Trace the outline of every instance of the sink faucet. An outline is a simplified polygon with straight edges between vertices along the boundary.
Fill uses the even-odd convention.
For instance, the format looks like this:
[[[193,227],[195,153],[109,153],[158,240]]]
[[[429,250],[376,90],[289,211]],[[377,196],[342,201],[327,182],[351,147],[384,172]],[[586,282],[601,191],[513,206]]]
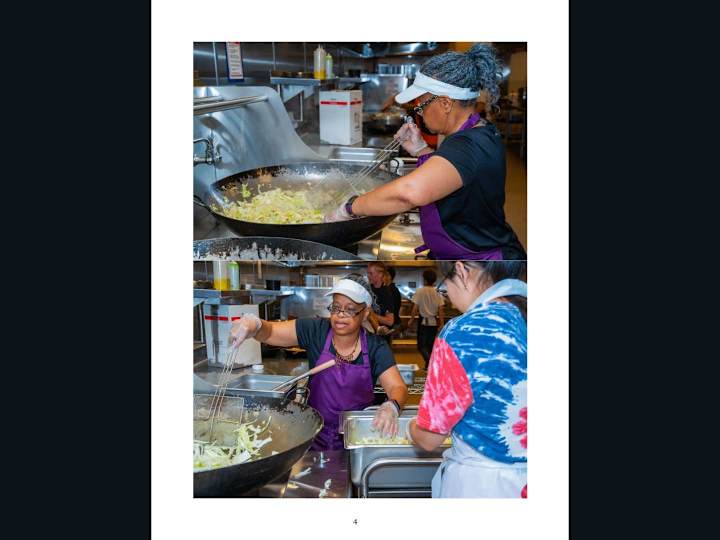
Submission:
[[[204,164],[211,164],[215,165],[216,161],[220,161],[222,158],[219,151],[215,151],[214,140],[211,138],[201,138],[193,140],[193,144],[200,142],[204,142],[206,146],[205,149],[205,155],[203,156],[193,155],[193,165]]]

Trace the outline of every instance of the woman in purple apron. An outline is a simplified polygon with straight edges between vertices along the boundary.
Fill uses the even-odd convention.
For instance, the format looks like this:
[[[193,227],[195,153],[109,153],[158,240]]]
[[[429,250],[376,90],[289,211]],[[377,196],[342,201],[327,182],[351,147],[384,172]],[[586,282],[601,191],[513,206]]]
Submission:
[[[366,333],[362,326],[367,318],[373,302],[369,284],[360,276],[352,275],[338,281],[326,296],[332,295],[332,303],[328,307],[331,319],[302,319],[278,322],[264,321],[249,313],[233,323],[230,337],[235,347],[251,336],[259,341],[282,347],[299,346],[307,349],[310,368],[335,359],[335,365],[312,376],[310,380],[308,405],[316,409],[325,421],[323,427],[312,443],[310,450],[334,450],[343,448],[343,440],[338,431],[340,414],[344,411],[365,409],[373,404],[375,379],[382,386],[388,398],[376,412],[373,424],[378,431],[390,437],[397,435],[397,419],[406,401],[408,392],[388,346],[380,337]]]
[[[418,158],[416,170],[364,195],[353,197],[324,219],[329,222],[364,216],[397,214],[419,206],[424,245],[415,248],[416,254],[430,249],[429,256],[436,259],[477,260],[526,259],[526,253],[504,215],[505,189],[505,154],[500,135],[494,127],[473,111],[481,90],[488,90],[491,106],[499,97],[497,74],[502,70],[490,45],[477,44],[465,54],[448,52],[430,59],[419,71],[413,84],[395,97],[397,103],[420,102],[414,109],[429,130],[444,137],[437,150],[430,151],[415,123],[405,123],[395,136],[409,154]]]

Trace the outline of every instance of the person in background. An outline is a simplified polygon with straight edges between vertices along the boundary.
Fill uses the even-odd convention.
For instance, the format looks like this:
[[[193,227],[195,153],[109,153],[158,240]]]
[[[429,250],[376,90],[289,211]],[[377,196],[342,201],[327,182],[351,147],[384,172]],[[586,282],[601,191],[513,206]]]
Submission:
[[[262,320],[252,314],[247,314],[232,323],[230,339],[233,346],[238,346],[248,338],[280,347],[299,346],[307,350],[309,369],[333,359],[336,364],[310,377],[308,405],[318,410],[324,421],[323,427],[310,446],[311,450],[335,450],[344,448],[342,436],[338,432],[340,415],[343,411],[361,410],[374,404],[374,384],[381,385],[388,398],[376,412],[372,423],[374,427],[390,437],[397,435],[398,425],[397,419],[407,399],[408,391],[397,367],[393,354],[384,340],[365,331],[362,324],[368,317],[373,301],[369,283],[359,274],[351,274],[338,281],[325,296],[332,296],[332,302],[328,307],[330,319],[306,318],[276,322]]]
[[[442,445],[448,435],[452,434],[452,446],[443,453],[444,459],[432,482],[432,497],[485,497],[502,498],[527,496],[527,304],[526,263],[521,261],[445,261],[440,264],[449,297],[455,307],[464,314],[449,321],[435,340],[430,367],[416,418],[408,423],[406,436],[423,449],[430,451]]]
[[[409,327],[413,322],[415,317],[419,317],[417,331],[417,343],[418,349],[425,362],[425,369],[429,369],[431,353],[437,332],[444,326],[444,298],[436,289],[434,285],[437,279],[437,273],[431,269],[427,269],[422,273],[424,286],[417,289],[412,299],[413,305]]]
[[[396,337],[401,330],[402,327],[400,313],[402,301],[402,296],[394,281],[396,271],[393,266],[387,266],[386,274],[384,281],[384,285],[389,288],[393,299],[394,311],[393,310],[394,319],[393,328],[395,332],[392,337]]]
[[[323,218],[328,222],[347,220],[365,216],[386,216],[405,212],[416,207],[420,208],[420,224],[424,244],[414,249],[418,253],[429,250],[428,257],[439,260],[525,260],[526,252],[504,216],[506,167],[505,150],[500,132],[475,110],[477,97],[487,88],[491,107],[499,97],[499,82],[502,76],[502,66],[492,45],[476,44],[466,53],[449,51],[431,58],[420,68],[412,85],[396,96],[398,103],[421,101],[414,109],[416,114],[421,115],[427,128],[439,136],[437,151],[430,150],[416,124],[405,123],[395,135],[407,152],[418,159],[415,170],[360,196],[353,196]]]
[[[368,279],[371,285],[371,291],[376,299],[377,311],[371,314],[372,319],[377,322],[378,328],[373,322],[373,327],[376,328],[376,333],[384,338],[390,346],[392,337],[388,333],[395,323],[395,312],[393,295],[388,287],[383,284],[387,270],[385,264],[379,261],[373,261],[368,264],[367,273]]]

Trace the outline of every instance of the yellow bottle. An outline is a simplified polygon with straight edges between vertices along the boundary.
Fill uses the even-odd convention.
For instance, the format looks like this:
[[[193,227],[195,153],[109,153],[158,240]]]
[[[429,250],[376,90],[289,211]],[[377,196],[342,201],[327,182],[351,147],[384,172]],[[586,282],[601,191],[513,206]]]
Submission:
[[[326,53],[320,44],[314,52],[314,79],[326,79],[325,64],[325,59]]]
[[[216,290],[230,290],[230,277],[228,269],[228,263],[220,261],[213,261],[213,288]]]

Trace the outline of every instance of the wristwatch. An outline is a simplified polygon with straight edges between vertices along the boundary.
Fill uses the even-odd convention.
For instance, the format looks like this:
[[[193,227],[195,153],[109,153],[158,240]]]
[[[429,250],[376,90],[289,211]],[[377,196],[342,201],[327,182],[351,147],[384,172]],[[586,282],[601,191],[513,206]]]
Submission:
[[[356,195],[352,195],[345,204],[345,209],[348,214],[353,218],[358,218],[361,217],[357,215],[352,212],[352,206],[353,202],[359,197]]]

